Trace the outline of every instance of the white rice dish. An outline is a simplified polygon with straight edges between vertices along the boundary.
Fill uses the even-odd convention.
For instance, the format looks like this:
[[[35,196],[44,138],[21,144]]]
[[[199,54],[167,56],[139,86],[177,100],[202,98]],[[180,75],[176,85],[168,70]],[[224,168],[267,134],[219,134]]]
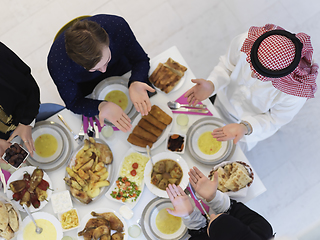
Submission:
[[[135,182],[139,187],[143,181],[144,174],[144,170],[147,163],[149,159],[148,158],[148,157],[142,155],[139,153],[135,152],[125,157],[120,172],[120,177],[127,177],[128,180],[132,182]],[[138,164],[138,168],[134,170],[136,170],[136,175],[134,176],[131,175],[131,172],[134,168],[131,166],[135,163],[136,163]]]

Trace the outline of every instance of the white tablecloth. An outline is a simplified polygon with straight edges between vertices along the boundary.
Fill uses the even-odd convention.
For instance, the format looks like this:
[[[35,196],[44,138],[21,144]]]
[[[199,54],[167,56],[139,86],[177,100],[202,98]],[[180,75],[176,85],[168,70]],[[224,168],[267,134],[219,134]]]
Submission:
[[[188,68],[186,75],[186,79],[183,85],[177,90],[168,94],[160,92],[151,98],[151,102],[154,104],[161,102],[165,103],[170,100],[175,100],[193,86],[191,79],[194,79],[195,77],[176,47],[172,47],[151,60],[151,66],[158,63],[160,61],[165,61],[169,56]],[[121,161],[130,147],[129,143],[126,141],[128,134],[120,131],[115,131],[111,139],[105,139],[100,133],[100,137],[107,142],[113,152],[114,158],[113,162],[114,172],[112,181],[114,181]],[[72,202],[77,209],[81,219],[85,215],[95,209],[104,207],[111,208],[117,211],[123,204],[108,200],[104,195],[102,197],[87,205],[80,204],[76,202]],[[134,216],[130,220],[126,220],[129,226],[137,222],[141,217],[144,207],[156,196],[149,191],[146,186],[137,205],[133,208]],[[253,198],[254,198],[263,193],[266,189],[259,177],[253,170],[255,178],[251,186],[249,187],[247,196],[244,198],[237,198],[238,201],[246,202]],[[47,172],[53,184],[54,191],[57,192],[65,190],[66,186],[63,179],[65,176],[65,166],[61,167],[61,168],[51,172]],[[75,133],[79,132],[81,125],[81,116],[74,114],[68,110],[64,109],[60,113]],[[200,163],[189,156],[188,151],[181,155],[187,161],[189,168],[196,166],[207,176],[212,168],[212,167]],[[250,165],[247,159],[239,147],[236,147],[235,151],[231,160],[238,160],[246,162]],[[176,124],[176,120],[177,114],[173,114],[174,118],[173,123],[172,132],[187,133],[187,127],[183,128]],[[208,99],[202,102],[207,105],[214,117],[219,117],[219,116],[215,108]],[[158,147],[152,151],[152,155],[165,151],[165,141]],[[197,120],[203,116],[197,115],[189,115],[189,127]],[[54,215],[51,203],[49,203],[41,210],[50,213]],[[71,230],[63,234],[76,238],[78,230]],[[56,115],[55,115],[48,119],[63,125]],[[135,239],[146,239],[142,232],[139,237]],[[74,149],[78,146],[74,140]],[[24,212],[21,216],[25,216]],[[133,239],[130,237],[127,239]]]

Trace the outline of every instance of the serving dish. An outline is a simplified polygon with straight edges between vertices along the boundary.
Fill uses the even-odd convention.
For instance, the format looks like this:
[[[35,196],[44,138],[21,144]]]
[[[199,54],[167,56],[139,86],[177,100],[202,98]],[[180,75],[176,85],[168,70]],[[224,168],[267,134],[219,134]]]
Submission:
[[[158,197],[149,202],[144,209],[141,216],[142,216],[141,221],[140,220],[142,231],[143,233],[148,240],[152,240],[156,239],[163,240],[173,240],[184,239],[187,235],[187,228],[182,221],[180,229],[176,232],[172,234],[165,234],[159,231],[156,225],[155,221],[156,215],[157,217],[158,212],[164,208],[173,208],[173,206],[170,200],[171,199],[166,199],[160,198]]]
[[[47,220],[53,224],[56,230],[57,235],[56,240],[61,240],[63,236],[63,233],[61,225],[57,218],[50,214],[45,212],[35,212],[37,213],[33,213],[32,215],[35,220],[39,219],[43,219]],[[24,240],[24,238],[23,236],[25,227],[32,221],[30,217],[28,216],[23,220],[22,224],[21,229],[18,234],[17,237],[18,240]]]
[[[169,133],[167,138],[166,141],[166,151],[169,152],[173,152],[179,154],[184,154],[186,147],[186,136],[185,134],[175,133]],[[177,151],[173,151],[169,149],[169,145],[170,137],[174,136],[172,135],[178,135],[183,138],[183,141],[181,145],[179,143],[178,145],[176,144],[173,146],[178,146],[179,144],[180,150],[182,147],[182,150],[180,151],[178,151],[179,149]],[[170,140],[173,141],[175,140]]]
[[[33,157],[29,156],[27,159],[28,163],[33,166],[37,166],[42,169],[46,171],[53,171],[63,166],[70,158],[72,153],[73,145],[73,140],[70,135],[66,130],[66,129],[59,124],[51,121],[41,121],[37,122],[32,130],[32,134],[36,136],[39,134],[48,133],[53,133],[61,140],[57,141],[61,143],[61,153],[57,154],[55,158],[42,158],[37,156]],[[23,146],[26,147],[22,141]]]
[[[124,228],[124,239],[122,240],[127,240],[128,238],[128,226],[126,222],[120,214],[116,211],[112,209],[108,208],[100,208],[96,209],[93,209],[82,218],[81,219],[80,228],[79,226],[78,231],[82,231],[85,227],[89,219],[93,218],[95,217],[91,215],[91,212],[102,213],[111,212],[115,214],[121,221],[123,224]],[[83,236],[78,236],[78,239],[80,240],[84,240]],[[111,230],[111,234],[115,233],[116,232],[115,230]]]
[[[23,167],[12,173],[7,182],[7,188],[6,194],[9,199],[13,199],[13,192],[11,191],[9,186],[11,182],[18,180],[22,180],[25,172],[28,172],[31,176],[36,167],[32,166],[26,166],[28,167]],[[35,212],[40,210],[45,207],[50,200],[52,194],[52,190],[48,189],[47,190],[47,200],[41,201],[40,200],[40,204],[39,208],[34,208],[31,204],[29,208],[30,212]],[[47,181],[49,184],[49,188],[53,188],[51,180],[45,171],[43,171],[43,179]],[[25,212],[25,209],[20,205],[18,201],[17,201],[12,200],[14,201],[12,201],[15,207],[20,211]]]
[[[188,173],[189,169],[188,165],[184,159],[179,155],[175,153],[171,152],[162,152],[152,156],[152,160],[154,164],[161,160],[168,159],[172,160],[178,163],[182,169],[183,173],[183,175],[181,181],[179,185],[183,190],[188,186],[189,180]],[[156,186],[151,183],[151,176],[153,169],[152,163],[149,161],[146,166],[145,168],[144,175],[144,180],[146,185],[151,192],[157,196],[164,198],[168,198],[167,192],[164,190],[162,190]]]
[[[61,212],[56,215],[58,215],[58,219],[62,227],[62,231],[65,232],[70,231],[76,229],[78,229],[79,228],[81,223],[80,221],[79,214],[76,208],[73,208],[66,211],[62,212]],[[76,212],[78,221],[78,225],[71,228],[65,229],[63,228],[62,223],[62,218],[63,214],[64,214],[69,211],[71,210],[74,210]],[[73,224],[75,224],[74,221]]]
[[[153,100],[151,100],[151,104],[153,105],[157,105],[160,108],[167,114],[172,118],[172,122],[164,129],[162,133],[158,138],[156,142],[154,142],[151,148],[151,150],[152,150],[158,147],[162,142],[166,140],[168,134],[171,130],[173,125],[173,114],[171,110],[166,104],[160,103],[153,103]],[[133,149],[139,152],[146,152],[146,148],[140,147],[129,143]],[[139,114],[134,120],[132,123],[132,130],[138,124],[141,118],[141,114]],[[127,134],[127,138],[128,137],[131,132],[128,132]]]
[[[222,142],[221,148],[216,154],[209,155],[202,153],[198,146],[198,140],[201,134],[208,131],[212,131],[216,128],[223,127],[225,124],[221,119],[213,117],[205,117],[198,120],[188,129],[187,136],[187,148],[192,157],[198,161],[204,164],[210,165],[214,165],[218,164],[223,161],[230,159],[233,154],[235,149],[235,145],[234,145],[232,140]]]
[[[128,200],[124,202],[120,199],[113,198],[111,195],[113,191],[115,191],[117,184],[118,177],[120,176],[121,169],[125,160],[125,158],[131,154],[132,153],[136,153],[138,152],[131,148],[125,153],[125,154],[119,166],[118,175],[117,173],[116,181],[114,181],[105,195],[107,198],[111,200],[116,202],[121,203],[127,206],[131,209],[135,206],[141,197],[144,189],[144,181],[143,179],[139,179],[141,180],[141,183],[137,185],[140,191],[141,191],[139,196],[138,197],[135,201],[132,201]],[[145,157],[147,156],[144,154],[138,153]],[[144,174],[141,176],[144,177]],[[129,172],[128,175],[130,174]],[[139,167],[141,167],[140,165]]]

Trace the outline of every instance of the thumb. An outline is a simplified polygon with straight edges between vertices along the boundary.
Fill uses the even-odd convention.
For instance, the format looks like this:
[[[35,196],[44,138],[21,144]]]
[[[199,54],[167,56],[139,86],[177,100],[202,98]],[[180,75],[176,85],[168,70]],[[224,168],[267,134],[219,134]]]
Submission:
[[[174,210],[167,208],[166,207],[167,212],[172,215],[175,216],[174,211]]]
[[[147,85],[146,90],[148,90],[150,92],[155,92],[155,89]]]
[[[14,131],[8,139],[7,142],[11,142],[16,135],[15,133],[14,135]]]
[[[236,144],[237,144],[237,142],[242,138],[240,137],[242,136],[238,135],[234,138],[233,143]]]

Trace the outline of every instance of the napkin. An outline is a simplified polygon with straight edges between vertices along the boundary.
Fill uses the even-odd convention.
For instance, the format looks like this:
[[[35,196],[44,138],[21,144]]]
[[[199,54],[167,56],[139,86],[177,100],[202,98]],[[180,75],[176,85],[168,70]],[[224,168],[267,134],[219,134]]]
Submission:
[[[88,118],[87,117],[83,115],[83,129],[85,134],[87,134],[87,130],[89,125],[88,122]]]
[[[208,113],[204,113],[190,112],[185,112],[177,110],[172,110],[173,113],[180,113],[185,114],[196,115],[200,115],[213,116],[213,114],[206,108],[209,112]],[[181,104],[188,104],[187,98],[184,97],[185,93],[183,95],[179,97],[176,101],[177,102]],[[199,104],[204,104],[201,102],[199,102]]]
[[[202,209],[198,201],[196,200],[191,192],[191,190],[188,186],[187,188],[190,193],[191,193],[190,195],[192,199],[193,199],[196,206],[200,211],[202,214],[206,214]],[[209,213],[209,206],[207,206],[202,200],[202,204],[208,213]]]

